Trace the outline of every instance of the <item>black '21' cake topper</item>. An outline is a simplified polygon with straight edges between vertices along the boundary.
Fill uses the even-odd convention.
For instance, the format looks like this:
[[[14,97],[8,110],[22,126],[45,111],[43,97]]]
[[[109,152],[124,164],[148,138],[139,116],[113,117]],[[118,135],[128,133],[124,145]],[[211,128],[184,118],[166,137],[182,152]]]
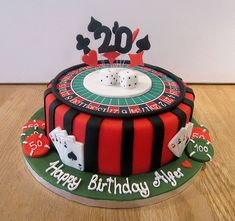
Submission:
[[[115,21],[112,29],[104,25],[92,17],[88,26],[88,31],[93,33],[95,40],[102,38],[104,36],[102,44],[98,47],[98,52],[108,59],[109,63],[113,63],[117,57],[121,54],[126,54],[131,51],[133,43],[134,43],[137,37],[139,32],[138,28],[132,32],[129,27],[123,26],[119,26],[119,22]],[[82,59],[85,63],[91,66],[98,66],[98,61],[97,54],[96,50],[89,49],[90,39],[80,34],[76,37],[77,41],[77,45],[76,46],[78,50],[83,50],[84,54]],[[130,67],[134,67],[138,65],[143,65],[143,60],[142,58],[144,51],[149,50],[151,46],[147,34],[144,38],[140,39],[135,43],[138,48],[135,54],[128,54],[130,58]],[[114,45],[111,44],[112,34],[115,38]],[[123,35],[126,35],[125,42],[123,42]]]

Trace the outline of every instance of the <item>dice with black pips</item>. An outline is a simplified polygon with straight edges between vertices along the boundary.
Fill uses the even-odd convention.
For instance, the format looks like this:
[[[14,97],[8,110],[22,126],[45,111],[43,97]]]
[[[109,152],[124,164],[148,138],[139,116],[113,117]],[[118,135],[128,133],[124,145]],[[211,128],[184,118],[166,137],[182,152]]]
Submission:
[[[113,68],[105,68],[99,71],[99,80],[101,84],[108,86],[116,85],[118,82],[118,72]]]
[[[120,85],[120,86],[127,89],[131,89],[136,87],[138,83],[138,77],[135,71],[128,69],[126,70],[121,71],[118,73],[118,77]]]

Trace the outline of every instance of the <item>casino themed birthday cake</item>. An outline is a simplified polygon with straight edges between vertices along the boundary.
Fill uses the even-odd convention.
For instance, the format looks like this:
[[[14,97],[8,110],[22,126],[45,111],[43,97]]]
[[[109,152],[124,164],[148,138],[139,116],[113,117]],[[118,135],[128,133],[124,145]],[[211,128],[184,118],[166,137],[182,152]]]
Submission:
[[[211,160],[214,154],[208,130],[193,119],[194,102],[195,96],[193,90],[180,78],[168,71],[155,65],[143,63],[143,55],[151,46],[148,35],[143,38],[139,38],[141,32],[138,28],[133,31],[115,21],[111,29],[92,17],[88,26],[89,35],[93,35],[94,39],[103,39],[102,43],[97,50],[89,48],[90,39],[81,34],[77,35],[77,49],[83,52],[82,63],[69,68],[58,74],[48,85],[44,95],[44,106],[33,115],[29,121],[22,128],[21,140],[24,157],[27,167],[36,179],[50,190],[72,200],[92,206],[117,208],[136,207],[158,202],[171,196],[184,189],[201,169],[204,163]]]

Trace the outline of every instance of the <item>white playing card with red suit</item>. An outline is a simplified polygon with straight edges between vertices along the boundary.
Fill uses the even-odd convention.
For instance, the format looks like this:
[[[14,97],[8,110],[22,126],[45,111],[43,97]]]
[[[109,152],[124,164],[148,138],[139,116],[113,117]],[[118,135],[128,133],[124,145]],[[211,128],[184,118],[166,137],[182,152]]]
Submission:
[[[192,132],[194,124],[190,122],[188,123],[187,123],[185,127],[186,131],[187,141],[185,145],[187,146],[188,143],[190,139]]]
[[[68,135],[66,130],[63,130],[59,127],[58,127],[51,131],[49,135],[55,147],[56,148],[62,162],[67,165],[80,170],[83,171],[84,169],[84,145],[81,143],[76,141],[74,136],[70,135]]]
[[[180,157],[182,154],[190,139],[190,138],[192,131],[193,127],[193,123],[189,122],[190,123],[187,123],[185,127],[182,127],[179,131],[171,140],[168,144],[168,148],[172,151],[175,156]]]
[[[183,146],[186,140],[186,135],[185,137],[186,132],[185,128],[181,128],[179,132],[172,138],[168,145],[168,148],[172,151],[175,156],[179,157],[181,156],[184,149],[183,150]]]
[[[64,155],[62,145],[62,140],[61,142],[62,137],[68,136],[67,132],[64,130],[63,130],[59,127],[56,128],[49,133],[49,136],[57,151],[58,152],[61,159],[63,162]]]

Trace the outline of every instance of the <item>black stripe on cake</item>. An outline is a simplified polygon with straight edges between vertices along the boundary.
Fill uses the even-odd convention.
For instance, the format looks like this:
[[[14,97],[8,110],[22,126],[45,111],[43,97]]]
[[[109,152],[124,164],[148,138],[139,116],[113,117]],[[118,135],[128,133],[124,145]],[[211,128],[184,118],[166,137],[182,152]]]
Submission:
[[[186,116],[185,112],[178,108],[176,108],[171,111],[174,115],[176,115],[179,121],[179,125],[178,130],[179,130],[186,125]]]
[[[44,93],[44,120],[46,123],[46,97],[50,94],[52,93],[52,89],[51,88],[47,88]],[[47,127],[45,127],[45,132],[47,135]]]
[[[92,172],[98,172],[98,155],[99,137],[99,133],[101,124],[103,119],[99,117],[93,116],[91,116],[87,123],[86,129],[86,133],[84,147],[84,157],[85,171]]]
[[[188,105],[191,109],[190,120],[191,122],[194,107],[194,102],[186,98],[184,98],[182,102],[183,103],[186,105]]]
[[[134,132],[134,125],[133,120],[123,120],[122,138],[121,155],[121,175],[124,176],[128,176],[132,174],[132,170],[133,152]]]
[[[185,90],[186,92],[192,94],[195,99],[195,95],[192,89],[188,87],[186,87]]]
[[[49,107],[49,120],[50,118],[49,127],[49,132],[51,132],[55,127],[55,111],[58,106],[62,104],[63,103],[59,102],[56,98],[51,104]]]
[[[52,94],[52,89],[51,88],[47,88],[44,93],[44,98],[45,100],[46,96],[50,94],[51,92]]]
[[[72,133],[73,122],[74,118],[78,115],[79,112],[73,109],[70,109],[65,113],[63,123],[64,131],[65,129],[70,136]]]
[[[153,138],[152,147],[151,166],[151,171],[153,171],[157,169],[161,166],[161,161],[163,144],[164,136],[164,124],[161,118],[157,116],[152,116],[154,117],[149,117],[149,119],[153,127]]]

